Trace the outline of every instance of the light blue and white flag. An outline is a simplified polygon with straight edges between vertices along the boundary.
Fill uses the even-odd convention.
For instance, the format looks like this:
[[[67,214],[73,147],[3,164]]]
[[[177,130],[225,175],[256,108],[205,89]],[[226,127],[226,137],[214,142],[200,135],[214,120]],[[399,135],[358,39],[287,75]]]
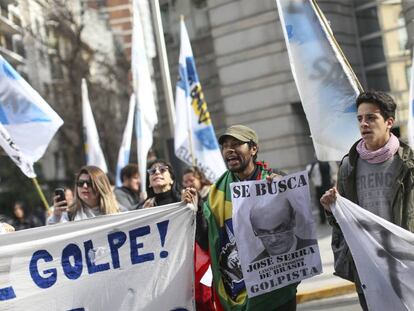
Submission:
[[[136,102],[135,96],[133,93],[130,98],[129,108],[127,122],[124,130],[122,142],[120,148],[118,155],[118,159],[116,171],[116,187],[122,187],[122,181],[120,175],[121,169],[129,163],[131,145],[133,126],[135,108]]]
[[[33,169],[33,164],[42,157],[50,141],[63,123],[62,119],[55,112],[46,102],[11,66],[1,55],[0,58],[0,145],[11,158],[19,167],[25,175],[31,178],[37,177]]]
[[[292,71],[305,113],[308,121],[317,158],[322,161],[338,161],[347,153],[352,145],[360,136],[358,129],[355,100],[362,89],[356,77],[335,41],[328,23],[314,0],[276,0],[287,48]]]
[[[180,29],[181,40],[179,62],[179,80],[176,87],[176,97],[175,101],[176,109],[176,118],[174,144],[176,156],[189,165],[196,165],[201,169],[209,180],[214,182],[223,174],[226,169],[215,134],[211,119],[200,83],[186,27],[183,20],[181,20]]]
[[[108,172],[107,166],[102,150],[100,146],[99,137],[89,100],[87,85],[85,79],[82,79],[82,102],[83,124],[84,137],[86,161],[86,165],[93,165],[98,167],[106,173]]]
[[[139,11],[139,0],[133,0],[133,25],[132,48],[132,64],[133,86],[137,101],[137,106],[135,118],[135,125],[137,141],[137,152],[139,171],[141,178],[141,191],[145,191],[146,187],[146,172],[147,156],[153,142],[153,132],[158,120],[153,91],[153,87],[151,77],[144,39],[143,29]]]
[[[409,106],[408,112],[407,125],[407,134],[408,142],[411,148],[414,149],[414,50],[413,52],[413,57],[411,69],[410,85],[409,102],[408,106]]]

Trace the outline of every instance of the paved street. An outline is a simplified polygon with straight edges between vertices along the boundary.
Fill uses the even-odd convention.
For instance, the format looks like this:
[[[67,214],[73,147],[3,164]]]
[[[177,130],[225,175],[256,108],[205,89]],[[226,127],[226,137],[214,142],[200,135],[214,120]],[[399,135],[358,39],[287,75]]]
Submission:
[[[341,311],[360,311],[361,309],[359,304],[358,299],[356,294],[352,294],[350,295],[341,296],[330,298],[322,299],[304,303],[297,306],[297,311],[326,311],[330,310]]]

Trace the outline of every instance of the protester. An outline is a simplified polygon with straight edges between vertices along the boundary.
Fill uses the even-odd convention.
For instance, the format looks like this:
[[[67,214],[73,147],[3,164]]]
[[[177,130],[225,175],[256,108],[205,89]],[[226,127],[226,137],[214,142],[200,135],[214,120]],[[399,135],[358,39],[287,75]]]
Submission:
[[[215,310],[213,302],[211,286],[208,286],[201,283],[201,280],[209,268],[210,264],[210,259],[207,251],[208,247],[208,242],[199,235],[207,229],[205,228],[200,230],[200,226],[206,226],[205,221],[198,221],[197,224],[195,250],[195,293],[196,309],[199,311]],[[196,188],[199,198],[198,218],[202,217],[202,203],[206,201],[210,190],[211,182],[207,179],[202,171],[196,166],[185,168],[182,178],[182,184],[184,188],[189,187]],[[203,246],[199,244],[204,243]]]
[[[14,203],[12,219],[11,225],[15,228],[16,232],[17,231],[36,227],[41,226],[40,220],[39,220],[33,215],[28,215],[28,212],[26,207],[22,201],[17,201]]]
[[[221,304],[227,310],[252,310],[263,309],[275,311],[285,311],[296,310],[296,289],[298,284],[292,284],[265,294],[251,298],[247,297],[237,247],[235,243],[232,219],[232,206],[230,188],[230,183],[238,181],[267,179],[268,181],[284,173],[276,170],[269,169],[265,162],[256,162],[258,150],[258,137],[254,130],[242,125],[235,125],[228,128],[224,134],[219,138],[223,156],[228,170],[216,181],[211,188],[208,200],[204,207],[204,214],[208,224],[208,240],[210,253],[212,258],[213,282],[216,292],[220,299]]]
[[[173,203],[183,201],[193,204],[198,207],[197,215],[202,214],[202,200],[198,198],[197,189],[189,184],[182,192],[176,180],[172,166],[167,162],[163,160],[155,160],[149,163],[147,173],[147,193],[148,197],[142,206],[145,208]],[[197,251],[197,242],[199,238],[199,230],[205,231],[206,228],[202,229],[197,222],[195,241],[196,239],[195,254],[195,297],[197,310],[213,310],[211,299],[211,294],[206,290],[200,290],[199,283],[201,277],[198,272],[201,268],[205,272],[204,268],[208,267],[208,262],[199,260],[207,257]]]
[[[197,167],[195,165],[184,170],[183,176],[182,179],[182,183],[184,188],[188,187],[192,187],[196,189],[198,193],[203,200],[204,201],[206,200],[210,189],[211,183],[205,176],[203,172]]]
[[[331,161],[321,161],[317,160],[306,166],[306,169],[312,183],[315,188],[316,196],[316,202],[319,208],[319,215],[321,224],[326,224],[326,219],[325,210],[321,203],[320,204],[320,199],[325,192],[336,184],[336,178],[338,170],[337,162]]]
[[[140,200],[140,193],[141,183],[138,169],[138,165],[134,164],[129,164],[121,169],[120,176],[122,182],[122,186],[115,188],[114,193],[118,203],[120,206],[129,211],[137,209],[139,207],[143,207],[139,205],[144,200]]]
[[[146,178],[146,189],[148,197],[143,204],[144,209],[145,208],[157,206],[183,201],[188,203],[192,203],[197,207],[198,201],[195,188],[187,188],[182,191],[176,180],[172,166],[164,160],[158,159],[149,163]]]
[[[75,189],[74,202],[69,206],[67,200],[58,202],[58,196],[54,197],[53,215],[48,219],[47,224],[49,225],[61,222],[63,222],[86,219],[102,215],[118,213],[119,211],[118,205],[114,196],[108,179],[105,173],[99,168],[95,166],[83,166],[80,170],[75,179]]]
[[[331,205],[335,203],[337,193],[357,204],[363,208],[399,226],[412,232],[414,231],[414,155],[410,147],[401,141],[390,132],[395,120],[396,103],[387,93],[375,91],[361,93],[356,100],[357,116],[362,139],[358,140],[351,148],[348,155],[344,157],[339,169],[337,188],[331,188],[323,195],[320,201],[329,215],[328,220],[333,227],[332,238],[332,248],[334,252],[336,274],[351,281],[355,282],[362,310],[368,310],[366,301],[356,268],[350,252],[338,225],[330,211]]]

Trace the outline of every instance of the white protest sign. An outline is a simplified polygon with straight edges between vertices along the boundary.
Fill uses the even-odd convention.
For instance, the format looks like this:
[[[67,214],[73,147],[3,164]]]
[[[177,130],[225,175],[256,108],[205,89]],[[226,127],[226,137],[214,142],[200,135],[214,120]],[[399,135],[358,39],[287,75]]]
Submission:
[[[322,273],[321,259],[317,242],[315,224],[312,216],[307,171],[297,173],[285,176],[281,179],[275,180],[269,183],[265,180],[231,183],[233,210],[233,221],[235,237],[239,253],[244,279],[249,297],[257,296],[313,276]]]
[[[87,311],[102,310],[193,310],[194,256],[195,215],[193,210],[182,203],[169,205],[114,215],[101,216],[96,218],[25,230],[0,236],[0,310],[43,310]]]

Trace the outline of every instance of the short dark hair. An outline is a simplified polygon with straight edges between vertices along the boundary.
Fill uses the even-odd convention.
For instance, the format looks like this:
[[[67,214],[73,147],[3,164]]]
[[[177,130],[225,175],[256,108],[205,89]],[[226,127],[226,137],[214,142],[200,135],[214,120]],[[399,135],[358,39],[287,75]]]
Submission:
[[[248,143],[250,149],[254,147],[255,146],[257,147],[257,151],[253,158],[253,162],[255,163],[257,159],[258,155],[258,146],[254,141],[250,140]]]
[[[180,185],[176,182],[176,178],[172,165],[168,162],[162,159],[157,159],[152,161],[147,164],[147,169],[150,169],[152,166],[156,164],[160,164],[164,166],[167,166],[172,180],[173,182],[172,188],[173,192],[177,193],[181,193],[181,189]],[[155,194],[152,187],[150,187],[149,173],[147,171],[146,174],[146,191],[149,199],[155,196]],[[178,198],[177,202],[180,201]]]
[[[371,91],[364,92],[360,93],[356,100],[356,105],[357,109],[363,103],[369,103],[377,105],[380,110],[380,114],[383,116],[384,120],[386,120],[391,117],[395,119],[395,112],[397,107],[395,102],[392,97],[388,94],[384,92],[371,90]]]
[[[124,182],[124,179],[127,178],[132,178],[134,175],[139,174],[138,167],[138,165],[136,164],[129,164],[127,165],[121,169],[120,176],[121,181]]]

